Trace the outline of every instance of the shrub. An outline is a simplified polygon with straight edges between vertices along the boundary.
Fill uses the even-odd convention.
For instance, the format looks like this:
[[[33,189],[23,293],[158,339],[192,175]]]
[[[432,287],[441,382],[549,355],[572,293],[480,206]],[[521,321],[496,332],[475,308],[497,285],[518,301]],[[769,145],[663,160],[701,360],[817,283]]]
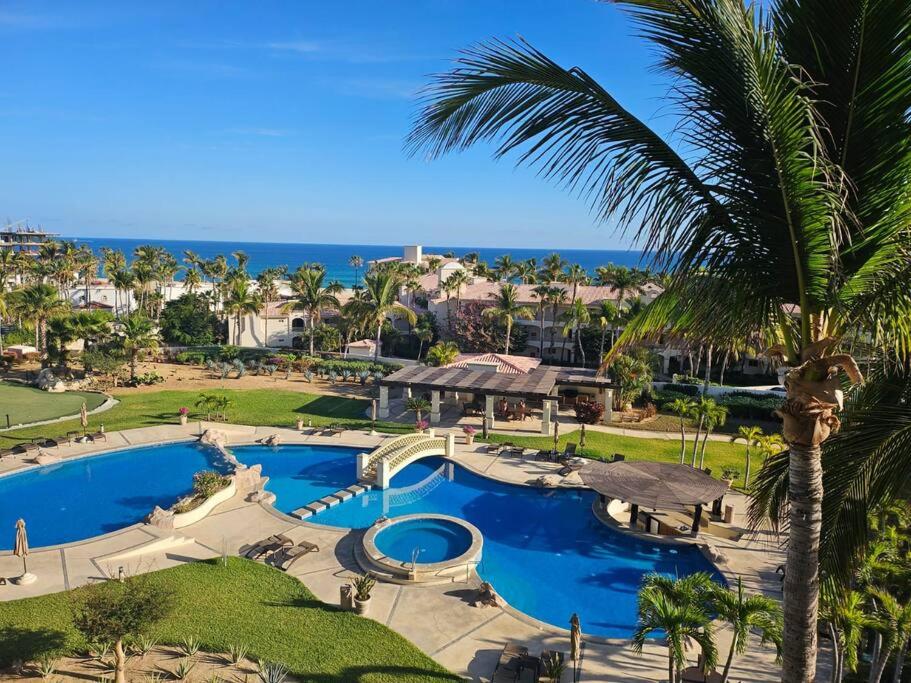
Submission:
[[[210,309],[208,300],[197,294],[186,294],[166,303],[162,311],[159,322],[161,337],[168,343],[191,346],[212,344],[215,340],[218,323],[217,317]]]
[[[742,419],[759,419],[768,420],[773,419],[773,412],[781,406],[783,398],[773,397],[751,397],[739,395],[725,395],[718,400],[719,405],[726,407],[731,417]]]
[[[577,401],[574,407],[576,419],[580,424],[596,424],[600,422],[605,410],[604,405],[598,402],[590,401]]]
[[[230,482],[229,478],[215,471],[206,470],[206,471],[197,472],[193,477],[193,491],[195,495],[206,499],[228,486]]]
[[[666,383],[661,391],[670,391],[679,393],[691,397],[697,396],[701,394],[700,385],[685,383],[671,382],[673,383]],[[676,374],[675,379],[678,377]]]
[[[211,360],[211,355],[205,352],[199,351],[183,351],[176,354],[175,359],[178,363],[190,365],[201,365],[205,364],[207,360]]]

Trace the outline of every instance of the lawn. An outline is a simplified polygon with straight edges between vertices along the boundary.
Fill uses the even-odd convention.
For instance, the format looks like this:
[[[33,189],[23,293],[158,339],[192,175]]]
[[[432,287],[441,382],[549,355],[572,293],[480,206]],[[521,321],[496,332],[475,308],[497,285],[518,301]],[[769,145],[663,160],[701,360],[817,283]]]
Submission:
[[[680,462],[680,438],[672,440],[640,438],[586,430],[585,448],[576,452],[589,457],[610,457],[617,453],[625,455],[627,460],[645,460],[669,462]],[[706,448],[705,466],[712,469],[712,474],[718,478],[725,467],[731,467],[743,473],[745,465],[745,446],[741,443],[737,444],[717,441],[708,441]],[[494,434],[489,435],[489,440],[503,442],[507,441],[527,448],[550,449],[554,446],[552,437],[521,437]],[[559,434],[559,447],[564,448],[568,442],[579,443],[581,433],[577,430]],[[686,462],[689,463],[692,455],[692,438],[687,439]],[[760,459],[754,456],[752,465],[754,471],[758,469]]]
[[[322,682],[359,681],[363,683],[459,681],[406,640],[380,623],[336,609],[319,601],[301,582],[272,568],[250,561],[232,557],[224,567],[220,561],[193,563],[149,574],[149,578],[175,592],[175,609],[151,634],[162,644],[178,644],[186,637],[195,637],[207,652],[226,652],[231,645],[246,644],[252,657],[285,664],[299,680]],[[0,666],[7,666],[15,659],[32,660],[47,652],[75,653],[86,646],[71,624],[71,604],[78,590],[9,602],[0,602]]]
[[[342,397],[267,389],[253,390],[214,390],[210,392],[230,397],[232,403],[227,412],[228,422],[253,425],[292,426],[298,418],[312,421],[314,425],[323,425],[335,422],[342,423],[354,428],[365,428],[370,424],[364,413],[370,408],[367,401]],[[177,422],[178,409],[184,406],[190,408],[190,420],[204,419],[205,415],[193,407],[201,393],[197,391],[160,391],[116,396],[121,402],[109,411],[90,417],[90,427],[95,427],[102,423],[108,431],[156,425],[168,422]],[[79,420],[75,420],[0,433],[0,446],[19,442],[39,435],[48,436],[63,435],[69,430],[80,429]],[[399,432],[410,431],[411,426],[392,423],[377,423],[384,431]]]
[[[21,424],[52,419],[67,415],[78,415],[83,401],[89,410],[93,410],[102,404],[107,398],[102,394],[86,392],[51,393],[32,387],[12,383],[0,382],[0,427],[7,427],[7,416],[11,425]]]

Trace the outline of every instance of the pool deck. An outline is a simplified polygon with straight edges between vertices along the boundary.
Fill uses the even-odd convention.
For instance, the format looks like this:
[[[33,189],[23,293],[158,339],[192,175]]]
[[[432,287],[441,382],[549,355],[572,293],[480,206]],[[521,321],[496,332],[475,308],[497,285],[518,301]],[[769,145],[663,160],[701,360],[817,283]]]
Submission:
[[[86,541],[36,550],[28,558],[29,570],[40,578],[30,586],[0,585],[0,601],[60,591],[115,576],[120,566],[129,574],[166,568],[192,561],[239,553],[253,542],[279,532],[318,544],[322,550],[295,564],[290,571],[324,602],[338,604],[340,586],[360,570],[354,556],[361,533],[300,521],[259,503],[250,503],[237,496],[217,507],[207,518],[179,530],[167,531],[141,524]],[[475,575],[446,585],[401,585],[380,583],[375,587],[369,616],[396,630],[444,666],[477,682],[490,679],[503,644],[514,642],[526,645],[534,655],[545,649],[569,650],[568,633],[505,607],[474,607],[470,604],[480,581]],[[648,645],[640,656],[634,653],[626,640],[587,637],[580,680],[616,683],[651,683],[666,679],[666,650],[658,645]],[[739,542],[702,535],[697,541],[724,555],[726,561],[717,566],[729,581],[741,576],[747,589],[780,597],[780,585],[775,570],[785,559],[776,539],[767,533],[746,531]],[[107,442],[69,445],[46,451],[65,460],[130,447],[193,439],[208,423],[185,425],[164,425],[109,433]],[[543,462],[484,453],[482,444],[458,445],[456,460],[471,471],[506,482],[524,484],[543,474],[552,473],[557,466]],[[210,425],[228,433],[230,445],[245,445],[276,433],[284,444],[332,445],[371,449],[388,437],[350,430],[337,437],[305,436],[291,429],[215,424]],[[757,638],[747,655],[736,660],[729,680],[760,683],[779,680],[773,649],[760,647]],[[0,576],[17,576],[21,571],[21,561],[6,550],[0,553]],[[31,456],[17,456],[0,461],[0,474],[31,467]],[[735,506],[735,526],[743,525],[745,498],[733,492],[725,501]],[[720,658],[725,658],[729,641],[727,632],[718,633]],[[567,623],[573,606],[567,605]]]

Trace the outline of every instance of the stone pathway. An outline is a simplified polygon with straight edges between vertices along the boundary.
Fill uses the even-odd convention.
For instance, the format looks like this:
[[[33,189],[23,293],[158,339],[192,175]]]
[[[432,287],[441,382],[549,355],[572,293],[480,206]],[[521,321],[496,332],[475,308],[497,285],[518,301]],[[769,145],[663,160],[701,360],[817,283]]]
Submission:
[[[324,602],[338,604],[340,586],[360,571],[353,552],[360,532],[317,525],[287,516],[270,507],[246,502],[237,497],[221,505],[202,521],[176,531],[165,531],[140,524],[88,541],[38,550],[29,556],[29,569],[40,577],[32,586],[0,586],[0,599],[6,600],[58,591],[115,576],[120,566],[129,574],[166,568],[190,561],[240,553],[256,540],[279,532],[318,544],[322,550],[296,563],[291,570]],[[446,667],[476,681],[488,680],[501,650],[508,641],[524,644],[535,654],[544,649],[569,650],[568,632],[536,621],[508,607],[474,608],[469,603],[480,582],[475,575],[450,584],[433,586],[376,585],[370,616],[396,630]],[[641,656],[633,653],[627,642],[587,638],[581,680],[617,683],[651,683],[666,679],[666,651],[658,645],[648,645]],[[729,581],[739,574],[749,589],[780,595],[775,568],[784,560],[781,552],[768,534],[747,532],[739,542],[699,538],[727,557],[721,569]],[[209,425],[194,423],[186,426],[164,425],[108,434],[108,442],[67,446],[49,450],[67,459],[131,446],[191,439]],[[553,470],[554,465],[529,459],[485,454],[483,445],[459,446],[457,460],[464,466],[483,475],[513,483],[525,483]],[[388,437],[347,430],[341,438],[306,436],[289,429],[212,424],[229,435],[230,446],[251,443],[276,433],[284,444],[314,443],[371,449]],[[770,682],[779,680],[772,650],[754,645],[747,657],[741,658],[731,677],[731,682]],[[0,554],[0,576],[16,576],[21,570],[21,561],[7,551]],[[30,467],[26,458],[19,456],[0,462],[0,473]],[[743,522],[743,496],[732,494],[738,524]],[[719,648],[726,654],[728,639],[726,633],[719,633]]]

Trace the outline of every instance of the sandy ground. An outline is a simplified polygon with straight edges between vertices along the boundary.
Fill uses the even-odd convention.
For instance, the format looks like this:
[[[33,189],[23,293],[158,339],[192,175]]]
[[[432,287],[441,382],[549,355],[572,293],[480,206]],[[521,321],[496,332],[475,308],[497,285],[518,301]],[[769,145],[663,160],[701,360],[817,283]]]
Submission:
[[[21,675],[8,672],[0,673],[0,681],[86,681],[101,680],[105,677],[112,681],[113,672],[108,662],[87,656],[56,659],[54,664],[55,672],[50,679],[42,678],[37,662],[26,663]],[[193,664],[192,672],[187,680],[201,681],[218,680],[225,682],[257,680],[258,666],[246,660],[237,665],[230,664],[227,655],[200,652],[191,658]],[[178,647],[159,646],[145,656],[137,654],[129,656],[127,678],[132,681],[153,680],[156,675],[162,680],[175,680],[175,670],[181,660],[186,658]]]

